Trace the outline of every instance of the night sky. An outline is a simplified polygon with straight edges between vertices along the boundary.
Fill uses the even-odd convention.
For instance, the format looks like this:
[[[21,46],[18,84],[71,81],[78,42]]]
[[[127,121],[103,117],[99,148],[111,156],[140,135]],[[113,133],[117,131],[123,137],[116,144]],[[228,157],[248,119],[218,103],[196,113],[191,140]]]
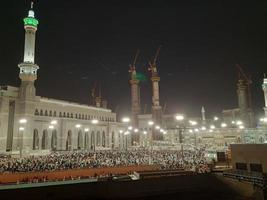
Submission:
[[[163,45],[158,60],[158,69],[161,77],[160,88],[161,105],[167,104],[167,113],[185,113],[191,116],[200,116],[200,109],[204,104],[208,116],[212,116],[224,109],[237,107],[236,87],[237,73],[234,65],[238,62],[253,79],[253,99],[254,109],[261,114],[264,101],[261,87],[263,74],[267,69],[267,1],[226,1],[222,0],[198,1],[189,0],[185,1],[171,1],[163,0],[159,1],[139,0],[130,1],[124,0],[119,1],[67,0],[37,0],[35,4],[35,14],[40,23],[38,28],[36,45],[36,62],[40,67],[36,83],[37,95],[88,104],[91,89],[95,81],[101,81],[103,96],[109,101],[109,107],[123,114],[127,113],[130,109],[130,91],[128,67],[132,61],[136,50],[140,48],[140,56],[137,62],[137,70],[144,73],[148,76],[147,67],[148,61],[152,60],[158,46]],[[1,4],[0,59],[0,85],[10,85],[19,86],[20,82],[18,75],[19,71],[17,64],[23,60],[24,32],[22,19],[26,16],[30,5],[30,1],[22,0],[5,0]],[[146,104],[151,105],[151,84],[149,80],[141,84],[141,99],[142,107]]]

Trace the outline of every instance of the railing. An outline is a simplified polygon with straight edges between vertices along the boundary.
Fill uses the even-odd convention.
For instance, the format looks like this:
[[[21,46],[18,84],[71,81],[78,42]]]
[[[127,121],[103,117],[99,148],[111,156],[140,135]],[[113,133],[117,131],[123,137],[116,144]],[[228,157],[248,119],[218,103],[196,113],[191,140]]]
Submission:
[[[249,182],[255,184],[256,184],[263,187],[266,186],[266,175],[262,174],[264,173],[256,172],[250,172],[243,170],[228,170],[223,172],[223,176],[230,178],[236,179],[240,181],[244,181]]]

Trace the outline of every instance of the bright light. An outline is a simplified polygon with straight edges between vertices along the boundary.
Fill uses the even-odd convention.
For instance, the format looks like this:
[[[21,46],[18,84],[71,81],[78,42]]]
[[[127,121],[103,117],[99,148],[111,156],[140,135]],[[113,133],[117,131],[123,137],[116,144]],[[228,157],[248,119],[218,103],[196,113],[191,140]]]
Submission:
[[[80,124],[76,124],[75,126],[76,128],[80,128],[82,126]]]
[[[241,125],[240,124],[239,129],[244,129],[244,127],[245,126]]]
[[[163,133],[165,131],[163,129],[159,129],[161,130],[159,131]]]
[[[122,122],[126,123],[130,122],[130,118],[128,117],[124,117],[123,119],[122,117]]]
[[[56,120],[52,120],[51,123],[52,125],[56,125],[57,123],[57,121]]]
[[[214,118],[214,121],[218,121],[219,119],[216,115]]]
[[[129,125],[128,130],[132,130],[133,128],[134,127],[130,126]]]
[[[148,131],[143,131],[143,135],[144,133],[146,136],[147,132]]]
[[[233,121],[230,123],[234,124],[237,122]]]
[[[197,128],[194,129],[195,132],[199,132],[199,129]]]
[[[167,131],[163,131],[164,136],[166,133],[167,135]]]
[[[123,130],[119,130],[119,133],[123,133]]]
[[[177,115],[175,116],[176,120],[180,121],[184,120],[184,116],[182,115]]]
[[[123,133],[125,134],[123,135],[126,135],[131,134],[129,133],[131,132],[127,131]]]
[[[241,121],[237,121],[236,124],[238,125],[242,125],[244,123]]]
[[[196,121],[191,121],[190,119],[189,123],[194,126],[198,124]]]
[[[201,127],[201,130],[206,130],[206,127],[202,126],[204,127]]]
[[[136,129],[134,129],[134,132],[137,133],[139,131],[136,127]]]
[[[89,128],[85,128],[84,130],[85,132],[89,132]]]
[[[222,123],[221,126],[223,128],[227,127],[227,124],[226,123]]]
[[[93,119],[92,122],[92,124],[98,124],[100,122],[96,119]]]
[[[160,128],[161,127],[157,125],[155,128],[155,129],[159,130]]]
[[[19,127],[19,131],[24,131],[26,129],[23,127]]]
[[[151,126],[155,124],[154,123],[153,121],[149,121],[148,124],[149,125]]]
[[[54,126],[53,125],[49,125],[48,129],[49,128],[50,129],[54,129]]]
[[[267,122],[267,118],[262,118],[261,121],[263,122]]]
[[[210,125],[210,129],[215,129],[215,125]]]
[[[188,130],[190,131],[188,132],[193,133],[193,130],[191,129]]]
[[[19,122],[20,124],[24,124],[27,123],[27,119],[20,119]]]
[[[210,133],[214,131],[212,130],[211,128],[209,131]]]

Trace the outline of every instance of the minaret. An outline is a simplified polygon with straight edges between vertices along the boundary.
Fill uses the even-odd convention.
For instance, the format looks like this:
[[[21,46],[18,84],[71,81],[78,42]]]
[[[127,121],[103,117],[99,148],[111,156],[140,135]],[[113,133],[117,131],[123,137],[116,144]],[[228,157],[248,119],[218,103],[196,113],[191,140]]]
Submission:
[[[160,48],[161,47],[159,47],[156,53],[153,63],[149,63],[149,67],[148,69],[151,73],[152,91],[152,116],[154,123],[160,126],[162,125],[162,107],[160,106],[159,91],[159,84],[160,78],[158,74],[156,63],[157,58],[159,54]],[[155,140],[163,140],[163,136],[158,130],[154,130],[152,135],[152,139]]]
[[[262,88],[264,93],[265,105],[264,109],[265,113],[265,117],[267,118],[267,79],[264,75],[263,85],[262,83]]]
[[[102,98],[101,89],[101,85],[99,82],[99,93],[97,97],[95,99],[96,107],[100,108],[102,103]]]
[[[130,66],[129,72],[131,77],[130,81],[131,89],[131,102],[132,120],[132,125],[134,128],[138,128],[138,116],[140,113],[141,108],[140,107],[140,93],[139,80],[138,80],[136,75],[137,75],[135,64],[139,54],[139,50],[138,50],[135,56],[133,64],[131,65]],[[132,136],[132,142],[134,142],[139,143],[140,137],[140,133],[133,133]]]
[[[249,128],[250,126],[250,121],[248,111],[248,100],[247,89],[247,85],[245,85],[244,80],[240,78],[239,79],[237,85],[238,104],[239,112],[239,119],[241,119]]]
[[[35,98],[36,91],[35,89],[34,82],[37,78],[37,71],[39,68],[39,66],[35,64],[35,39],[37,28],[39,21],[35,18],[35,14],[33,10],[33,3],[31,3],[31,8],[28,13],[28,16],[23,20],[24,22],[25,36],[24,53],[24,57],[23,62],[18,65],[20,69],[20,71],[19,76],[21,80],[20,93],[20,99],[25,100],[34,100]]]
[[[206,123],[205,110],[203,105],[201,109],[202,119],[202,123],[205,124]]]

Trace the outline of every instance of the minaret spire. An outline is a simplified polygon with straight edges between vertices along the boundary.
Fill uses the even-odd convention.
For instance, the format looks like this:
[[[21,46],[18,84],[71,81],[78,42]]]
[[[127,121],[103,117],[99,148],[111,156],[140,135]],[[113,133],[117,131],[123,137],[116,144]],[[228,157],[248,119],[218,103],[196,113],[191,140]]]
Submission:
[[[20,72],[19,76],[21,80],[20,94],[20,98],[25,99],[29,99],[33,100],[35,97],[35,89],[34,82],[37,78],[37,71],[39,68],[39,66],[35,64],[35,40],[37,28],[39,23],[37,19],[35,17],[33,9],[33,5],[31,2],[31,8],[28,13],[28,16],[23,19],[25,32],[24,56],[23,60],[24,61],[17,66],[20,68]]]
[[[203,105],[201,109],[202,119],[202,123],[205,124],[206,118],[205,113],[205,109]]]
[[[264,106],[265,116],[267,119],[267,78],[264,76],[262,87],[264,94],[264,100],[265,102]]]
[[[31,9],[33,9],[34,3],[35,2],[31,2]]]
[[[160,45],[159,48],[158,48],[154,58],[153,63],[149,62],[149,67],[148,69],[151,73],[152,91],[152,116],[153,120],[157,125],[161,125],[162,121],[162,109],[160,105],[159,92],[159,84],[160,78],[158,74],[157,66],[156,64],[157,60],[161,47]],[[152,136],[153,140],[162,140],[163,138],[162,134],[158,131],[157,130],[153,130]]]
[[[140,91],[139,80],[137,77],[136,66],[136,62],[140,52],[139,49],[138,49],[135,55],[133,62],[130,66],[129,72],[130,74],[131,96],[131,100],[132,122],[132,126],[133,124],[134,128],[138,128],[138,115],[139,115],[141,110],[140,105]],[[139,133],[133,133],[132,136],[132,142],[139,143],[139,138],[140,140]]]

